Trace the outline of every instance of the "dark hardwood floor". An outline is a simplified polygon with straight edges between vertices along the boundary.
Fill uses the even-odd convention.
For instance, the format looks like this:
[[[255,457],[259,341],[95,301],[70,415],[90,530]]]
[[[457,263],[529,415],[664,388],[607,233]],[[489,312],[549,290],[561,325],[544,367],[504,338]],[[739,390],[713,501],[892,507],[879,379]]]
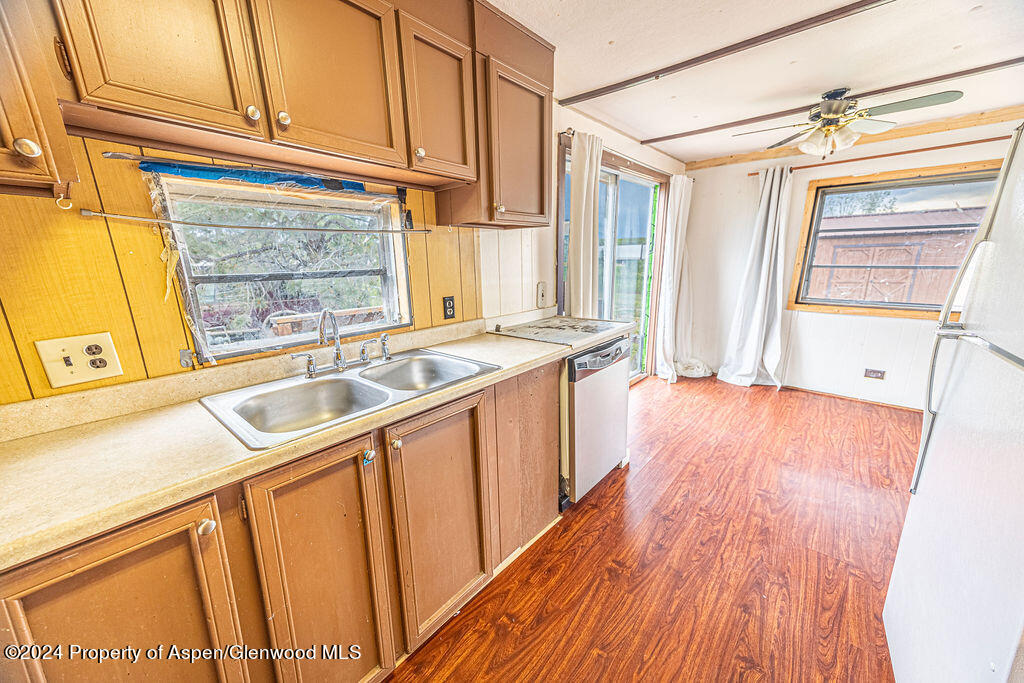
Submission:
[[[668,384],[649,378],[631,390],[630,468],[612,473],[393,673],[394,680],[446,680],[885,681],[893,678],[880,614],[906,508],[921,419],[919,413],[796,391],[737,387],[711,379]]]

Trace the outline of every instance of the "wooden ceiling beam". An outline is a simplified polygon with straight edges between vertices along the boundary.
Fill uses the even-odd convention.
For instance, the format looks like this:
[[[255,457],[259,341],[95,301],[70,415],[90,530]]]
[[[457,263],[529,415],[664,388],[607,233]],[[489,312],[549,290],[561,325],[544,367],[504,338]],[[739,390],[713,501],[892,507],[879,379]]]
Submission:
[[[1024,119],[1024,104],[1021,104],[972,114],[893,128],[889,132],[873,135],[864,135],[854,145],[870,144],[909,137]],[[721,166],[763,160],[789,157],[801,154],[795,145],[779,148],[698,160],[685,163],[687,172]]]
[[[859,99],[970,76],[1024,64],[1024,56],[972,68],[867,91],[848,96],[853,99]],[[641,140],[641,144],[648,145],[691,136],[772,120],[803,113],[808,114],[811,108],[820,103],[816,102],[812,104],[707,127]]]
[[[800,21],[668,66],[621,81],[559,100],[559,104],[567,106],[613,93],[691,68],[804,31],[890,3],[896,0],[858,0],[858,1]]]

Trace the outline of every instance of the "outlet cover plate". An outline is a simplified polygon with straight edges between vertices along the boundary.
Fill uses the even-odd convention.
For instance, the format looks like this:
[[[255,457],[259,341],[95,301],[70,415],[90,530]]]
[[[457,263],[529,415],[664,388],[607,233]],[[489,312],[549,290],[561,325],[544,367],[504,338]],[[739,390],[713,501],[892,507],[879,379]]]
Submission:
[[[456,317],[454,296],[443,296],[443,319],[453,319]]]
[[[58,388],[122,375],[123,371],[110,334],[106,332],[92,334],[38,341],[34,343],[51,387]]]
[[[868,378],[884,380],[885,376],[885,371],[883,370],[866,368],[864,372],[864,377]]]

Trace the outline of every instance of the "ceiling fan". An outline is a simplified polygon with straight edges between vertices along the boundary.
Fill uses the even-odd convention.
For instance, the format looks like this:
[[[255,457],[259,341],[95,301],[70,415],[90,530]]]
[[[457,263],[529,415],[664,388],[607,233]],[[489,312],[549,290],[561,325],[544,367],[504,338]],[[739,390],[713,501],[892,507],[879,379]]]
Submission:
[[[823,93],[821,102],[811,108],[807,122],[740,133],[733,136],[739,136],[787,128],[800,127],[805,129],[768,147],[772,149],[783,146],[803,136],[808,136],[797,145],[800,151],[808,154],[826,156],[836,151],[850,147],[864,134],[877,134],[887,131],[896,126],[895,122],[872,118],[882,115],[952,102],[964,96],[962,91],[946,91],[857,110],[857,99],[847,98],[850,88],[839,88]]]

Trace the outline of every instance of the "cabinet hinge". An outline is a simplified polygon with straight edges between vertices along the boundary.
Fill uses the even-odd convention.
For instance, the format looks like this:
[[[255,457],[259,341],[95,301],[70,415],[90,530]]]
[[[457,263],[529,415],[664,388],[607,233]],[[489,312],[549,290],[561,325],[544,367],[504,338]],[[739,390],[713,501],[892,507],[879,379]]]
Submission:
[[[72,82],[73,78],[71,64],[65,43],[59,36],[54,36],[54,48],[58,63],[67,80]]]
[[[245,498],[244,494],[239,494],[238,499],[239,513],[242,520],[248,520],[248,515]]]

